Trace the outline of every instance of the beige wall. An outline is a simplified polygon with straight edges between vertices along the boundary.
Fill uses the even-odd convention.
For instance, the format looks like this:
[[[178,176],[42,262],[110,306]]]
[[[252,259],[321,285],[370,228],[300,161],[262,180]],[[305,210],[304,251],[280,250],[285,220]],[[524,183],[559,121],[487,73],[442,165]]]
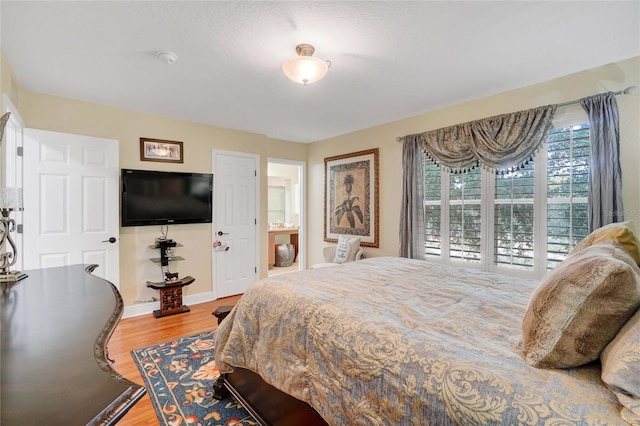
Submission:
[[[380,204],[380,249],[365,248],[367,256],[397,255],[402,171],[402,146],[395,137],[417,133],[478,119],[553,103],[561,103],[608,91],[617,91],[632,85],[640,86],[640,57],[631,59],[504,93],[427,113],[411,118],[362,130],[309,145],[308,154],[308,257],[309,264],[322,262],[323,232],[323,178],[325,157],[374,148],[380,148],[380,184],[379,188]],[[640,230],[640,157],[640,95],[617,97],[620,113],[621,149],[623,181],[623,198],[626,219],[632,219]]]
[[[306,145],[270,139],[260,135],[226,129],[136,112],[23,91],[20,112],[27,127],[46,130],[115,139],[120,141],[120,168],[154,169],[171,171],[212,172],[212,150],[217,149],[250,153],[259,155],[260,179],[260,245],[266,248],[268,227],[266,211],[267,173],[267,157],[273,157],[304,162],[306,158]],[[120,288],[126,306],[132,305],[135,300],[147,300],[158,292],[145,287],[145,280],[159,280],[161,276],[160,268],[147,259],[158,256],[158,252],[148,247],[160,233],[160,226],[120,228]],[[181,276],[190,275],[197,279],[194,283],[184,288],[184,295],[194,295],[211,291],[212,275],[211,225],[173,225],[169,227],[169,237],[183,244],[175,253],[187,259],[171,265]],[[173,164],[141,162],[139,158],[139,137],[184,141],[184,164]],[[260,264],[261,275],[265,276],[267,272],[267,249],[261,253]]]
[[[4,54],[5,53],[0,49],[0,93],[7,95],[18,110],[20,106],[20,95],[21,89],[16,76],[11,65]]]

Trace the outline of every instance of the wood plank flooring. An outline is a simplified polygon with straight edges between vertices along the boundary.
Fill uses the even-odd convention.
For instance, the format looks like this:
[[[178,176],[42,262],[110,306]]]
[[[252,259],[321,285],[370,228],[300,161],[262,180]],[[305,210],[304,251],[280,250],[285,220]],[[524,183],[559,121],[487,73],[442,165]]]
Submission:
[[[217,327],[217,319],[211,314],[217,307],[225,305],[233,305],[240,299],[239,295],[200,304],[189,305],[191,312],[158,318],[150,314],[124,319],[120,321],[108,343],[109,356],[117,362],[113,367],[121,375],[136,383],[144,385],[143,380],[131,356],[130,351],[172,339],[213,329]],[[117,426],[160,425],[148,394],[141,398],[119,422]]]

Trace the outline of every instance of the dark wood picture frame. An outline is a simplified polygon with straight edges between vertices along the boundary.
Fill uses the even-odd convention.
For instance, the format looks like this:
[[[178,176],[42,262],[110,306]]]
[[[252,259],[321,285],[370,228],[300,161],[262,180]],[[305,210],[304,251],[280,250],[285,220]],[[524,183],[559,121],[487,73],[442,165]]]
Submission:
[[[324,173],[325,183],[324,241],[331,242],[337,242],[339,235],[343,234],[361,237],[361,246],[374,247],[379,247],[379,196],[378,192],[379,166],[379,148],[330,157],[324,159],[325,167]]]
[[[178,141],[164,140],[148,138],[140,138],[140,161],[147,161],[163,162],[176,163],[183,163],[183,141]]]

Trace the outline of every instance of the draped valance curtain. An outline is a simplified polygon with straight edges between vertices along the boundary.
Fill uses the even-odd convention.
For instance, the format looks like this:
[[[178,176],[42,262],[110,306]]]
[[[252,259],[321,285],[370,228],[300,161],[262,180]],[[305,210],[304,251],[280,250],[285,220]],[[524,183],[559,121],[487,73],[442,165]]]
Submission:
[[[511,113],[398,138],[403,144],[403,186],[399,236],[400,242],[399,255],[403,257],[424,258],[424,245],[423,168],[421,157],[422,152],[444,170],[455,172],[465,172],[477,166],[496,171],[513,171],[531,159],[542,143],[551,124],[557,105],[550,105]],[[618,109],[614,93],[608,92],[579,100],[590,118],[591,167],[589,183],[589,223],[592,230],[609,223],[623,221],[619,153]]]
[[[430,131],[410,136],[418,139],[421,147],[432,160],[446,170],[459,171],[463,172],[474,167],[479,166],[490,169],[502,170],[515,168],[527,161],[540,146],[551,123],[556,106],[550,105],[513,113],[501,115]]]

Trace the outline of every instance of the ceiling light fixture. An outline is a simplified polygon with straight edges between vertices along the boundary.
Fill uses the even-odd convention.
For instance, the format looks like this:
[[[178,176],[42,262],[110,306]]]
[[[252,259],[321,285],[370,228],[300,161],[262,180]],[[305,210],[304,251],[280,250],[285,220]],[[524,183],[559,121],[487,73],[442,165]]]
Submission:
[[[157,52],[157,55],[158,59],[170,65],[175,63],[177,59],[177,55],[175,53],[166,51],[160,51],[162,52]]]
[[[327,73],[328,69],[331,65],[331,61],[324,61],[318,58],[312,56],[315,50],[313,46],[308,44],[300,44],[296,46],[297,57],[288,60],[283,63],[283,72],[287,77],[296,82],[306,85],[321,80]]]

